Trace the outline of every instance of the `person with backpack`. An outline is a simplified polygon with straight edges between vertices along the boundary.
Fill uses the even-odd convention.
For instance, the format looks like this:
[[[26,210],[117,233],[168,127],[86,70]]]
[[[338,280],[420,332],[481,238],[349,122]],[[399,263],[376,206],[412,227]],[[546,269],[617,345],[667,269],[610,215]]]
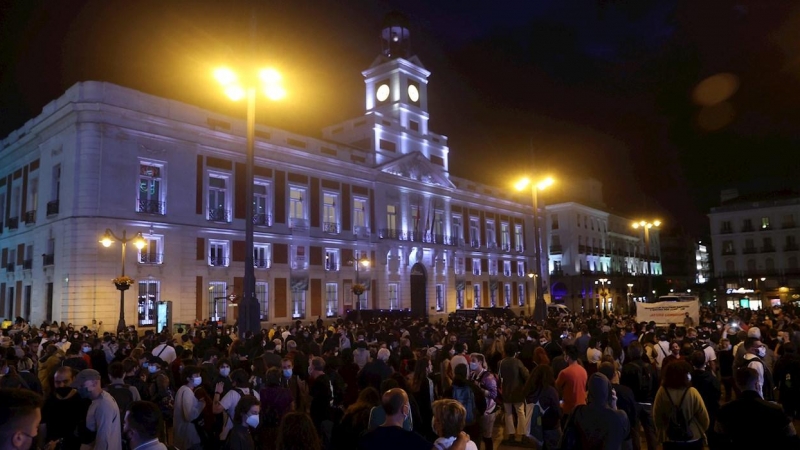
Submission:
[[[515,435],[520,441],[525,434],[525,397],[522,389],[529,375],[528,371],[517,357],[517,345],[513,342],[506,342],[504,350],[506,357],[500,362],[498,371],[503,399],[503,404],[505,417],[504,440],[516,440]],[[517,420],[515,427],[513,411],[516,413]],[[575,357],[577,360],[577,350],[575,350]]]
[[[249,377],[243,369],[235,369],[231,375],[232,387],[228,392],[223,395],[224,381],[216,382],[213,400],[213,412],[215,415],[225,412],[224,421],[220,435],[220,441],[224,442],[228,434],[235,424],[234,417],[236,406],[242,397],[246,395],[255,395],[251,389],[249,383]]]
[[[598,372],[589,377],[587,384],[587,403],[576,406],[565,425],[564,436],[562,448],[575,449],[622,449],[625,442],[630,433],[630,426],[626,413],[617,409],[617,397],[610,381],[606,376]]]
[[[256,446],[251,432],[258,427],[260,422],[260,403],[257,397],[250,395],[244,395],[236,404],[232,418],[235,424],[228,434],[222,446],[222,450],[255,450]]]
[[[562,436],[560,424],[561,410],[558,393],[555,387],[555,377],[553,369],[549,365],[541,364],[534,368],[523,389],[526,395],[526,401],[525,414],[527,419],[526,430],[529,436],[536,440],[538,448],[556,449]]]
[[[663,443],[663,450],[680,449],[695,449],[702,450],[704,442],[704,433],[709,425],[709,416],[701,395],[691,384],[691,366],[685,360],[678,360],[664,367],[665,375],[655,398],[653,408],[653,415],[657,439]]]
[[[734,365],[734,371],[744,367],[750,367],[757,371],[759,375],[759,392],[764,400],[769,401],[775,400],[773,379],[771,371],[764,361],[767,349],[758,337],[747,337],[742,345],[745,349],[745,353],[742,359],[736,361]]]
[[[433,418],[432,425],[438,437],[435,441],[433,447],[436,450],[443,450],[450,449],[465,427],[467,412],[461,403],[450,399],[442,399],[433,402],[432,407],[434,413]],[[466,450],[478,450],[477,445],[470,439],[466,444]]]
[[[494,449],[492,440],[494,425],[496,416],[499,409],[499,395],[497,378],[488,370],[486,359],[482,353],[472,353],[470,356],[470,377],[475,384],[483,393],[486,400],[486,409],[483,415],[478,418],[481,436],[483,441],[485,450],[490,450]]]
[[[130,405],[135,401],[142,401],[139,392],[135,387],[123,383],[125,375],[123,365],[119,362],[114,362],[108,368],[108,373],[110,384],[105,389],[114,399],[117,403],[121,417],[125,418],[125,414],[129,409]],[[123,423],[119,424],[122,428]],[[126,438],[123,434],[123,440]]]
[[[659,384],[659,373],[655,367],[644,354],[644,348],[640,342],[634,341],[628,346],[628,356],[629,360],[622,368],[620,378],[620,384],[629,388],[633,391],[634,397],[639,406],[638,421],[632,422],[632,437],[634,449],[638,450],[641,446],[641,434],[643,430],[648,450],[656,450],[658,443],[656,439],[653,421],[653,411],[652,407]],[[638,424],[642,426],[640,431]]]
[[[468,381],[467,376],[467,366],[464,364],[460,364],[454,367],[454,377],[452,385],[449,389],[445,391],[444,397],[458,401],[466,410],[465,421],[465,426],[467,434],[474,436],[480,434],[480,425],[477,420],[484,415],[486,411],[486,397],[480,388],[475,384]]]

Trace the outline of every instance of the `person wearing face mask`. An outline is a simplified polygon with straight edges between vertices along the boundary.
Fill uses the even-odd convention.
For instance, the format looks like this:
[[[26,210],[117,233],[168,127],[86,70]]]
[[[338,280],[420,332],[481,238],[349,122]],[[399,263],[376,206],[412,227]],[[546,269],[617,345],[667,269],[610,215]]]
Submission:
[[[132,403],[123,420],[123,434],[128,441],[131,450],[167,450],[166,445],[159,441],[158,436],[163,427],[163,417],[157,405],[151,402],[141,401],[137,401]]]
[[[166,335],[161,335],[159,338],[159,345],[155,346],[152,351],[151,354],[160,358],[165,362],[169,364],[174,361],[177,357],[177,353],[173,347],[169,345],[168,338]]]
[[[28,450],[36,447],[35,442],[38,437],[38,430],[41,417],[42,400],[40,396],[30,391],[18,389],[0,389],[0,439],[1,437],[0,448],[18,450]]]
[[[265,443],[274,442],[277,437],[277,430],[284,415],[292,410],[293,399],[289,388],[281,386],[281,370],[276,368],[271,368],[266,372],[265,379],[265,387],[260,390],[259,395],[264,412],[261,425],[259,432],[259,442]]]
[[[222,392],[224,385],[222,382],[217,382],[215,386],[213,410],[214,414],[220,414],[226,411],[225,422],[220,434],[220,440],[224,441],[236,422],[234,420],[235,409],[240,399],[247,395],[255,395],[249,384],[249,378],[246,372],[241,369],[237,369],[231,374],[232,387],[223,397]],[[223,370],[221,368],[221,376]]]
[[[177,390],[174,407],[175,407],[173,418],[174,424],[174,446],[180,449],[193,450],[200,450],[203,448],[200,436],[193,421],[199,418],[205,406],[205,401],[197,398],[194,391],[201,386],[202,382],[201,368],[196,366],[185,366],[183,373],[186,383]]]
[[[483,415],[478,418],[478,422],[481,436],[484,443],[485,450],[489,450],[494,448],[492,440],[494,426],[496,414],[500,408],[497,402],[498,398],[498,381],[495,375],[488,370],[484,355],[479,353],[472,353],[470,356],[470,367],[471,379],[482,392],[486,400],[486,409]]]
[[[744,367],[748,367],[756,370],[759,376],[758,383],[759,393],[764,400],[769,401],[774,401],[774,384],[771,370],[768,368],[764,361],[766,354],[766,346],[761,342],[760,338],[754,337],[749,337],[744,341],[743,345],[746,351],[743,359],[735,364],[734,370]]]
[[[244,395],[236,405],[234,414],[232,418],[235,423],[222,447],[223,450],[255,450],[255,444],[251,433],[259,426],[260,418],[260,402],[255,396],[249,395]]]
[[[410,394],[414,397],[419,408],[419,414],[420,422],[417,426],[417,432],[429,440],[433,440],[437,437],[433,430],[429,425],[433,415],[432,404],[437,398],[435,384],[431,377],[433,373],[433,365],[431,359],[427,356],[422,356],[416,362],[409,389]]]
[[[289,389],[293,399],[295,411],[307,411],[310,401],[308,397],[308,388],[307,383],[300,378],[294,369],[293,360],[288,357],[284,357],[281,363],[281,372],[280,386],[285,387]]]
[[[431,450],[432,444],[415,432],[404,429],[403,424],[407,417],[411,415],[411,409],[406,392],[399,388],[394,388],[385,392],[382,397],[382,407],[386,418],[383,424],[369,431],[362,436],[357,447],[362,450],[380,449],[385,450],[401,449],[406,450]]]
[[[40,431],[44,437],[47,449],[51,450],[59,444],[61,450],[79,450],[81,443],[75,431],[85,418],[91,401],[81,397],[76,390],[71,387],[73,380],[72,368],[66,367],[59,367],[53,376],[53,389],[51,393],[45,400],[42,410],[42,427]]]
[[[120,414],[119,408],[113,397],[107,392],[102,389],[101,376],[96,370],[86,369],[77,374],[71,386],[78,390],[78,394],[83,398],[90,399],[91,403],[86,415],[86,429],[95,436],[90,445],[95,450],[122,450],[121,423],[123,419]]]
[[[124,383],[124,369],[121,363],[115,361],[109,368],[109,375],[110,383],[105,389],[115,400],[120,410],[120,413],[124,416],[131,404],[135,401],[140,401],[141,397],[137,389]]]

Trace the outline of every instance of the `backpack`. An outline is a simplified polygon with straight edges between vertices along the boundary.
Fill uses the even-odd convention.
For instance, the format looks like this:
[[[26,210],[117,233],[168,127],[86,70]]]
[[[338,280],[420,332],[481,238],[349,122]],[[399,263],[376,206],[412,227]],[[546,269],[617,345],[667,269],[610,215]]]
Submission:
[[[128,384],[110,384],[105,389],[114,399],[116,401],[120,415],[119,417],[124,418],[131,404],[135,400]],[[120,424],[121,430],[124,424],[124,420],[120,420]]]
[[[681,406],[690,388],[686,388],[680,400],[676,405],[673,401],[668,391],[664,390],[673,408],[670,414],[666,433],[668,440],[675,442],[686,442],[694,439],[694,435],[689,427],[689,423],[686,418],[680,406]]]
[[[528,433],[536,440],[538,447],[541,447],[543,443],[543,418],[548,409],[543,409],[538,400],[532,407],[531,418],[531,428]]]
[[[756,357],[748,360],[743,357],[739,360],[734,363],[734,372],[747,367],[753,362],[757,362],[762,365],[763,375],[762,398],[766,401],[775,401],[774,390],[774,384],[772,379],[772,375],[765,363],[760,358]],[[740,389],[736,392],[739,393]],[[739,389],[737,385],[736,389]]]
[[[462,404],[466,410],[465,425],[470,425],[474,424],[476,420],[475,415],[476,404],[475,403],[474,394],[469,386],[452,386],[453,392],[453,399]]]

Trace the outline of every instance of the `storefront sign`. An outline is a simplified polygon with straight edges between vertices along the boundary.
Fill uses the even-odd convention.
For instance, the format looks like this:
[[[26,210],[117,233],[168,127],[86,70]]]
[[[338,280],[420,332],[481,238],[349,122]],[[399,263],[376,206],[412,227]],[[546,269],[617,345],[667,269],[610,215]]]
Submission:
[[[682,325],[687,311],[693,319],[695,324],[699,324],[699,304],[696,300],[687,302],[670,302],[648,303],[640,303],[636,305],[637,313],[637,322],[648,322],[653,321],[658,325],[666,325],[672,323]]]

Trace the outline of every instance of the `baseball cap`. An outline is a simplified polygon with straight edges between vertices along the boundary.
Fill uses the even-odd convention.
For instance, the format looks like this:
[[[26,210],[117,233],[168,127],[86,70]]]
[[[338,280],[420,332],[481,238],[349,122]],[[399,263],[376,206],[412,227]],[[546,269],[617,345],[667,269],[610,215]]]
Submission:
[[[83,386],[86,381],[101,381],[101,376],[98,371],[91,369],[84,369],[77,374],[71,386],[73,388],[79,388]]]

